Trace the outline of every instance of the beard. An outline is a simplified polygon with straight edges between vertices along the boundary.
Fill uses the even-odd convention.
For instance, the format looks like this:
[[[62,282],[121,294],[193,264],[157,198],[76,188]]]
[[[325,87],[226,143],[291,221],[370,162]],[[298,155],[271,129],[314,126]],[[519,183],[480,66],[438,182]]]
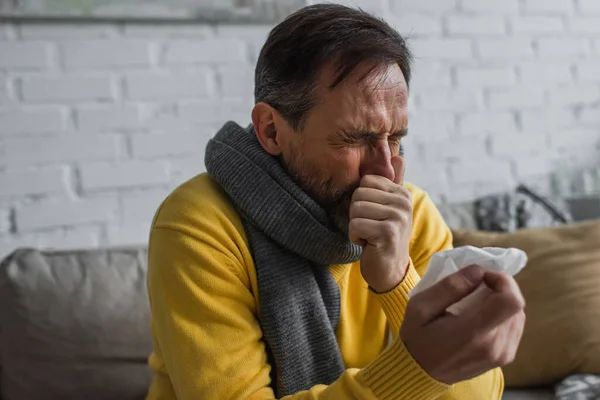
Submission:
[[[320,169],[316,166],[309,163],[293,148],[290,153],[290,158],[288,163],[281,159],[282,164],[294,181],[314,200],[325,210],[332,225],[343,233],[348,237],[349,213],[350,205],[353,193],[360,186],[360,182],[348,185],[342,188],[337,187],[331,177],[324,177]]]

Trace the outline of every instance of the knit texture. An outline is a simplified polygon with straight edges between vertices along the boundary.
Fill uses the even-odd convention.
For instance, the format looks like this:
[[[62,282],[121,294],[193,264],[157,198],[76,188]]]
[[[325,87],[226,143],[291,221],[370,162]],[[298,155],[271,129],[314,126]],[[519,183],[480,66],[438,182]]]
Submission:
[[[331,225],[325,211],[294,182],[277,160],[262,148],[252,127],[245,129],[233,122],[227,122],[207,145],[205,160],[207,171],[226,191],[241,214],[255,264],[260,298],[260,322],[272,367],[272,386],[279,397],[308,389],[317,384],[332,384],[342,373],[345,367],[334,335],[340,314],[340,298],[339,287],[329,272],[328,265],[353,263],[359,259],[362,249]]]

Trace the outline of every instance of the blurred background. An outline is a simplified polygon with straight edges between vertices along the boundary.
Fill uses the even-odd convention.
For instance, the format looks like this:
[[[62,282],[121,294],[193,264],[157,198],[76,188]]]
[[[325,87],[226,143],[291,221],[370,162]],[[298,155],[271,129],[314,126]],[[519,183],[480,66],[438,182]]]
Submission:
[[[253,70],[260,49],[270,29],[287,14],[312,1],[284,0],[208,1],[0,0],[0,254],[0,258],[20,246],[57,249],[139,245],[146,244],[151,219],[161,201],[174,187],[204,170],[203,156],[205,143],[227,119],[247,125],[253,103]],[[409,135],[406,141],[407,179],[427,190],[452,225],[464,224],[460,213],[449,213],[457,205],[473,204],[477,199],[513,192],[520,183],[557,202],[565,200],[566,208],[600,210],[600,155],[600,0],[368,0],[342,2],[380,15],[408,37],[415,56],[414,79],[411,85]]]

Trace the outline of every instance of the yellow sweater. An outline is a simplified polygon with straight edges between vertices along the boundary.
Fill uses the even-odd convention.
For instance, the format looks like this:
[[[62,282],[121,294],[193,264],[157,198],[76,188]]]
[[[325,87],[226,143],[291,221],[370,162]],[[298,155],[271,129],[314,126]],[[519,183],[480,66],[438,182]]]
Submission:
[[[258,320],[259,302],[255,269],[241,220],[221,188],[205,173],[185,183],[174,191],[159,208],[152,227],[149,249],[148,287],[152,312],[152,329],[155,349],[148,360],[156,375],[148,393],[148,400],[180,400],[275,399],[274,392],[270,388],[270,370]],[[413,230],[410,246],[412,262],[403,282],[391,292],[379,295],[372,293],[360,273],[359,263],[329,266],[340,288],[341,312],[336,337],[347,369],[338,380],[329,386],[319,385],[285,399],[395,399],[500,400],[503,388],[503,378],[500,370],[494,370],[472,380],[449,386],[435,380],[419,367],[398,336],[409,292],[419,280],[434,252],[451,247],[451,234],[434,205],[424,192],[407,184],[413,196],[414,209]],[[388,331],[392,333],[393,340],[390,345]]]

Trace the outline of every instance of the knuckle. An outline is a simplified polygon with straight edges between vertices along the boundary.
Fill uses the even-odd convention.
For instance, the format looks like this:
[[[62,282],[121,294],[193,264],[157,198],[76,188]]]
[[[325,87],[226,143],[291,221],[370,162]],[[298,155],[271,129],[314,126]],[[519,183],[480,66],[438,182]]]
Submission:
[[[396,234],[396,229],[395,224],[389,221],[385,221],[382,225],[382,230],[386,236],[387,237],[392,239],[395,238]]]
[[[457,292],[461,292],[471,287],[469,283],[461,274],[452,274],[446,278],[442,281],[443,287],[447,292],[453,293]]]
[[[378,177],[374,175],[366,175],[361,178],[361,186],[370,187],[377,187],[378,183]]]
[[[353,202],[351,206],[351,211],[355,213],[360,213],[364,211],[365,203],[365,202],[361,200],[357,200]]]

